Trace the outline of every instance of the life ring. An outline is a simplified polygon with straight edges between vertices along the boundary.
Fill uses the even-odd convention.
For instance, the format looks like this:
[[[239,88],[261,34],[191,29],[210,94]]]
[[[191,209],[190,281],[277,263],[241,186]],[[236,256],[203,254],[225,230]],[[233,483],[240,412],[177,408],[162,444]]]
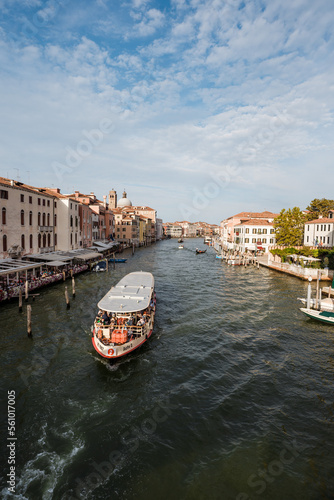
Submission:
[[[114,349],[108,349],[108,355],[113,355],[114,353]]]

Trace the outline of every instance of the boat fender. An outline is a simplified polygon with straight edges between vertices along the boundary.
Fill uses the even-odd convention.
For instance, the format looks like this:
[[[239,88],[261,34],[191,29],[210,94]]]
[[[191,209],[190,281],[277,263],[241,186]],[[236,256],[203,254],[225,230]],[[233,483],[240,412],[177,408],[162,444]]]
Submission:
[[[113,355],[114,353],[114,349],[108,349],[108,355]]]

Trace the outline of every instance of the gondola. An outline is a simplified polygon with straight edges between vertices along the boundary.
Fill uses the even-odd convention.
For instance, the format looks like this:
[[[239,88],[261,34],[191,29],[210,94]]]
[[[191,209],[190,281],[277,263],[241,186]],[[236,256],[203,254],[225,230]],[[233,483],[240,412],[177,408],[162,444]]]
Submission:
[[[206,250],[202,250],[196,249],[196,254],[202,254],[206,252]]]

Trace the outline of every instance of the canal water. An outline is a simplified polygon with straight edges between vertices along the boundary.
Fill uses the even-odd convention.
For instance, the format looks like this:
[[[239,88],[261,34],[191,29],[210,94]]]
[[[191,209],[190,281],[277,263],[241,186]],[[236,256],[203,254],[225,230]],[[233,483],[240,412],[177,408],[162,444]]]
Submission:
[[[333,414],[334,328],[302,317],[297,296],[306,296],[306,283],[264,268],[226,266],[209,247],[204,255],[195,255],[195,247],[205,248],[201,239],[185,240],[184,250],[179,250],[176,240],[169,240],[126,254],[128,261],[105,273],[86,273],[76,278],[76,297],[66,310],[63,283],[44,289],[32,304],[33,340],[26,336],[26,311],[19,315],[16,303],[0,306],[1,341],[1,389],[2,403],[1,498],[33,499],[158,500],[171,499],[194,500],[247,500],[251,499],[290,500],[334,499],[334,429]],[[157,296],[157,311],[153,337],[141,348],[112,366],[93,350],[90,331],[99,299],[125,274],[138,269],[154,273]],[[9,494],[6,486],[10,449],[7,445],[7,391],[15,391],[16,440],[15,445],[15,495]]]

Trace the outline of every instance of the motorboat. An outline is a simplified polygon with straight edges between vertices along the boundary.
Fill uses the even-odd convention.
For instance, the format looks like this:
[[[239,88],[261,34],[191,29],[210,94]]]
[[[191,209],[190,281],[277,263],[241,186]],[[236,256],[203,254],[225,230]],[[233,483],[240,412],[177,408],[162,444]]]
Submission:
[[[117,359],[137,349],[149,339],[152,333],[153,329],[156,306],[156,298],[154,288],[154,278],[152,274],[148,272],[132,272],[123,277],[116,285],[112,287],[102,299],[97,303],[99,311],[94,321],[92,329],[92,341],[94,348],[102,357],[110,359]]]

